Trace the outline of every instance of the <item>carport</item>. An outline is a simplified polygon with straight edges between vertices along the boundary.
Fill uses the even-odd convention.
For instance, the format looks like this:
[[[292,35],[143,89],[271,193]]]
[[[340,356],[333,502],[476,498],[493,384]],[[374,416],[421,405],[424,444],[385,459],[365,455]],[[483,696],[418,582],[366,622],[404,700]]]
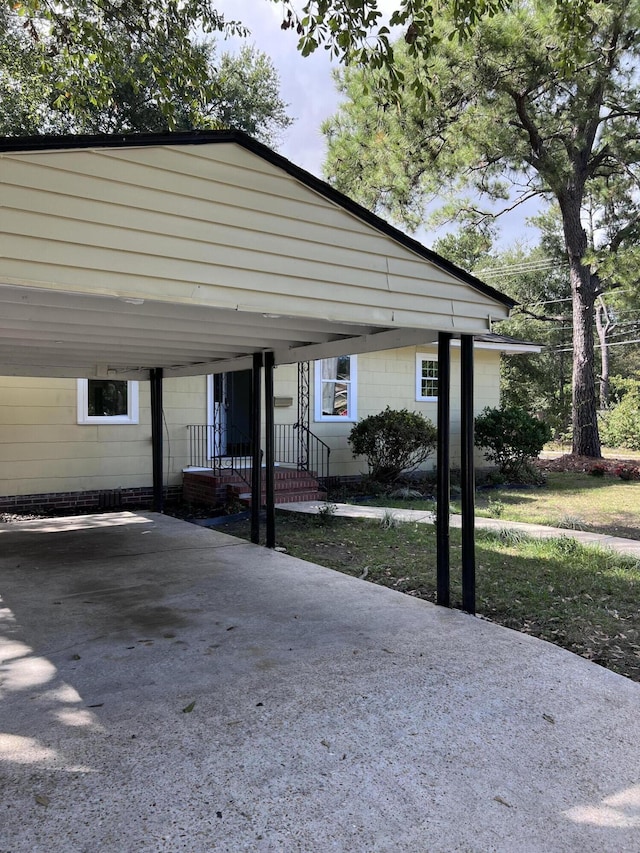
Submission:
[[[260,392],[265,390],[266,543],[275,546],[273,486],[273,372],[275,365],[438,342],[438,602],[449,605],[449,550],[450,344],[453,337],[461,340],[463,563],[463,607],[474,612],[473,336],[490,332],[493,320],[506,318],[513,301],[446,261],[309,174],[240,132],[196,132],[179,134],[5,139],[0,141],[0,171],[3,197],[0,263],[0,371],[3,375],[135,379],[151,382],[154,509],[162,510],[162,391],[164,378],[252,369],[253,496],[260,495]],[[259,501],[253,500],[252,539],[259,540]]]

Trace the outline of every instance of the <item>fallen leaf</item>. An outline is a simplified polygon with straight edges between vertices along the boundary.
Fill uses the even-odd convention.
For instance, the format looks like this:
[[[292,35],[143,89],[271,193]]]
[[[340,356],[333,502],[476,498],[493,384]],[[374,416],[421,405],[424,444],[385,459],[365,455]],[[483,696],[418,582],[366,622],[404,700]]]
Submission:
[[[183,713],[189,713],[193,711],[196,703],[195,699],[185,707],[182,710]]]
[[[502,798],[499,796],[495,796],[493,800],[509,808],[512,808],[511,804],[510,804]]]
[[[47,796],[41,795],[36,795],[35,798],[36,803],[46,807],[50,804],[50,800]]]
[[[550,723],[555,724],[555,720],[553,716],[549,715],[550,714],[543,713],[542,718],[543,716],[543,719]]]

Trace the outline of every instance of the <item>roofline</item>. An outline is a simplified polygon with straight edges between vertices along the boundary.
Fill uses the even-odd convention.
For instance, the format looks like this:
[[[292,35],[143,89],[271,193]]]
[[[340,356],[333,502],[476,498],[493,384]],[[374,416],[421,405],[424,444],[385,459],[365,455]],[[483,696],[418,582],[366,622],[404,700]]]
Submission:
[[[492,342],[480,341],[474,338],[474,347],[478,349],[492,350],[510,354],[527,353],[535,353],[539,354],[543,349],[542,345],[525,342],[515,341],[511,343],[501,342]],[[461,345],[459,339],[453,339],[451,343],[453,347],[458,347]]]
[[[0,153],[49,151],[100,148],[123,148],[143,146],[215,144],[224,143],[235,143],[281,169],[305,185],[431,263],[468,284],[475,289],[509,308],[513,308],[517,302],[444,258],[357,203],[349,197],[240,130],[195,131],[174,132],[52,136],[0,137]]]

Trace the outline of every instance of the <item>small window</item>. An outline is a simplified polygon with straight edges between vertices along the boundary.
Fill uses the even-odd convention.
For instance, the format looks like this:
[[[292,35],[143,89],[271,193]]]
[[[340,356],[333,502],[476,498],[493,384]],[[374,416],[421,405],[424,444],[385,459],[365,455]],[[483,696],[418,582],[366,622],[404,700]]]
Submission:
[[[137,424],[139,420],[138,393],[138,382],[134,381],[107,379],[79,379],[77,383],[78,411],[78,424]]]
[[[416,357],[416,401],[437,401],[438,395],[438,362],[437,357],[418,353]]]
[[[327,358],[315,362],[315,421],[338,421],[355,422],[357,418],[357,356],[340,356],[333,358]]]

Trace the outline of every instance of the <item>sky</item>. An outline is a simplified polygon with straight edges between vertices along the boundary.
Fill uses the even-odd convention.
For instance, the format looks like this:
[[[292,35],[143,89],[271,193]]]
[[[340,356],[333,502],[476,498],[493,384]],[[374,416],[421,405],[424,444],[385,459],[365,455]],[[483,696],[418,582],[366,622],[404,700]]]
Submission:
[[[339,101],[332,79],[332,69],[338,66],[330,61],[328,54],[322,49],[308,57],[302,57],[297,50],[297,36],[294,32],[281,30],[282,14],[280,5],[269,0],[218,0],[216,6],[227,18],[242,21],[252,31],[246,42],[255,46],[270,57],[279,74],[281,95],[288,108],[288,113],[294,120],[293,126],[283,133],[278,152],[299,166],[321,178],[325,149],[324,140],[320,129],[322,122],[336,111]],[[234,52],[242,42],[236,38],[218,43],[222,51]]]
[[[288,106],[288,113],[294,120],[293,126],[283,133],[278,152],[294,163],[322,179],[322,167],[325,156],[325,143],[321,128],[322,122],[334,114],[339,106],[339,97],[332,78],[332,70],[341,67],[335,60],[331,61],[328,52],[321,48],[309,57],[302,57],[297,49],[297,35],[292,30],[282,31],[282,6],[270,0],[217,0],[216,7],[228,19],[239,20],[252,31],[245,42],[256,47],[270,57],[280,77],[280,89],[283,100]],[[517,242],[525,242],[532,246],[536,243],[536,231],[526,225],[526,218],[537,213],[536,205],[529,204],[508,214],[499,221],[500,231],[499,248],[504,248]],[[236,52],[244,42],[240,39],[232,38],[219,41],[220,51]],[[414,236],[429,247],[442,232],[431,233],[420,230]],[[380,0],[382,8],[393,8],[393,0]]]

